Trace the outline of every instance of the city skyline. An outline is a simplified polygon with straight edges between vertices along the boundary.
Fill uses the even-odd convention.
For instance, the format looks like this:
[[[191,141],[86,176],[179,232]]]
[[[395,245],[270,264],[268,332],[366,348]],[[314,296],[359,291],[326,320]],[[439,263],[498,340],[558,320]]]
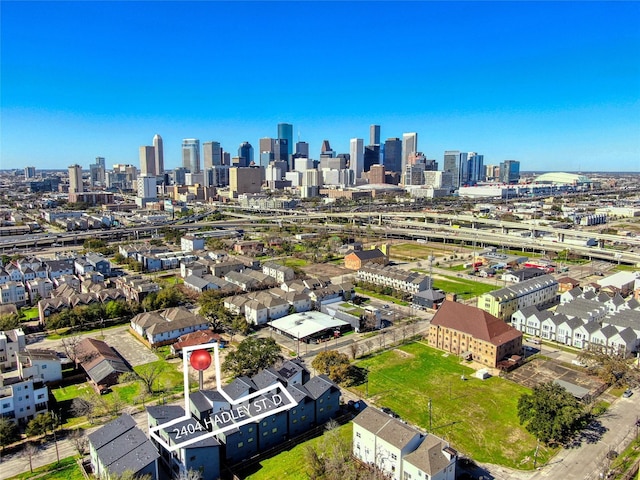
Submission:
[[[139,164],[139,146],[148,145],[156,132],[163,139],[165,170],[182,165],[182,139],[197,138],[201,143],[214,141],[233,156],[245,140],[255,147],[263,137],[278,138],[278,124],[293,124],[293,143],[308,142],[311,157],[318,160],[322,141],[328,139],[335,153],[349,153],[351,138],[369,139],[370,125],[380,125],[380,139],[401,138],[408,132],[416,132],[420,139],[418,150],[442,163],[445,150],[481,152],[487,165],[516,159],[526,171],[640,171],[640,34],[636,27],[640,18],[640,3],[615,2],[476,2],[254,2],[1,2],[2,82],[0,169],[34,167],[65,169],[76,162],[86,170],[96,157],[106,157],[106,164]],[[281,35],[295,18],[306,26],[290,39]],[[267,60],[276,50],[283,56],[281,63]],[[216,20],[213,36],[207,19]],[[284,77],[282,66],[292,65]],[[273,28],[261,28],[266,20]]]

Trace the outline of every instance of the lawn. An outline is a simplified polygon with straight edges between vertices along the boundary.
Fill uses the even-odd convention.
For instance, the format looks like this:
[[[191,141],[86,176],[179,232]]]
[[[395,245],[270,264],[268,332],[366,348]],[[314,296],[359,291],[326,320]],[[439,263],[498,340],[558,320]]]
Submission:
[[[440,246],[436,246],[436,247],[428,245],[415,243],[403,243],[399,244],[393,244],[390,249],[390,257],[399,257],[403,259],[409,258],[426,259],[433,255],[435,256],[444,254],[445,255],[450,254],[453,248],[460,248],[460,246],[448,248]]]
[[[66,387],[52,388],[53,394],[57,402],[61,402],[73,399],[82,395],[86,393],[93,393],[94,391],[87,381],[80,384],[70,385]]]
[[[490,284],[444,275],[434,275],[434,288],[443,290],[444,292],[451,293],[456,293],[460,298],[465,299],[472,298],[497,289],[497,287]]]
[[[278,479],[305,480],[309,478],[307,470],[304,452],[307,445],[315,447],[322,441],[322,436],[320,436],[297,445],[290,450],[281,453],[260,463],[260,470],[252,474],[245,477],[248,480]],[[347,439],[350,444],[352,440],[352,423],[347,424],[339,427],[341,437]]]
[[[25,320],[26,321],[39,318],[39,314],[38,307],[33,307],[29,308],[25,308],[21,309],[20,313],[24,321]]]
[[[27,472],[9,478],[9,480],[23,480],[36,477],[40,480],[84,480],[84,477],[76,461],[75,457],[70,457],[60,460],[59,466],[55,462],[48,465],[35,469],[33,473]]]
[[[394,297],[387,295],[381,294],[368,290],[364,289],[360,287],[355,287],[356,294],[358,293],[382,300],[388,302],[394,303],[403,306],[407,306],[408,302],[400,300]]]
[[[369,369],[368,387],[365,383],[356,387],[359,394],[365,396],[368,389],[368,399],[378,405],[391,408],[407,421],[428,431],[431,422],[433,433],[450,441],[453,447],[479,461],[497,464],[520,469],[532,469],[536,440],[519,425],[517,414],[517,399],[529,390],[512,382],[494,376],[484,381],[472,377],[473,370],[460,363],[456,356],[445,354],[420,342],[407,345],[358,362],[358,366]],[[546,462],[555,451],[541,447],[538,457],[538,464]],[[431,400],[431,418],[429,412],[429,400]]]

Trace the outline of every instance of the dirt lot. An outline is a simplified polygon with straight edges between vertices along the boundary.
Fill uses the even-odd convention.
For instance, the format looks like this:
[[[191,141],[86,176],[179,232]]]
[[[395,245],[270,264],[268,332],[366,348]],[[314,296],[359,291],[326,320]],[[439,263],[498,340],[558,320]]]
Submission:
[[[355,272],[338,265],[330,264],[312,264],[301,268],[305,273],[313,277],[323,276],[330,277],[334,277],[343,275],[354,274]]]
[[[139,341],[127,330],[117,331],[111,330],[105,332],[105,336],[104,341],[113,348],[133,367],[158,360],[157,355]]]
[[[583,372],[564,365],[553,360],[533,359],[533,360],[511,372],[505,376],[515,382],[525,386],[531,388],[538,384],[558,379],[577,385],[589,390],[590,394],[592,394],[600,389],[604,385],[602,381]]]

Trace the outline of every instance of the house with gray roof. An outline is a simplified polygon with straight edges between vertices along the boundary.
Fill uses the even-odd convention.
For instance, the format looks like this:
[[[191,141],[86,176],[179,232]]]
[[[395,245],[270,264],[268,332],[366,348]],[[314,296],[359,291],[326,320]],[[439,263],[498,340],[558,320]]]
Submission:
[[[90,458],[94,475],[98,478],[108,480],[110,475],[114,474],[118,475],[130,470],[135,476],[150,475],[152,480],[157,480],[159,476],[157,461],[159,454],[151,442],[137,426],[131,415],[124,414],[88,435]]]
[[[131,329],[135,334],[151,347],[155,347],[174,343],[180,336],[200,330],[205,330],[209,328],[209,322],[203,317],[193,313],[183,307],[175,307],[149,312],[144,312],[133,317],[130,322]]]
[[[417,480],[421,478],[426,480],[432,479],[455,480],[455,467],[457,459],[457,452],[449,446],[447,442],[431,434],[426,435],[415,428],[372,407],[367,407],[353,421],[353,456],[365,464],[373,464],[390,478],[396,480],[406,479]]]

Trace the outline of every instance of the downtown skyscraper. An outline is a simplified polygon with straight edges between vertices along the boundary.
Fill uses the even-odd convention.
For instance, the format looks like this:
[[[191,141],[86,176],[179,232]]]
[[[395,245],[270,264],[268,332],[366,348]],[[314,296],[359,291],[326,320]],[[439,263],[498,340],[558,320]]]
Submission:
[[[279,123],[277,127],[277,138],[280,140],[287,140],[287,162],[289,162],[289,159],[293,153],[293,144],[294,146],[293,137],[293,125],[286,123]]]
[[[357,138],[352,138],[350,141],[350,168],[354,173],[354,178],[356,179],[361,178],[364,168],[364,143],[363,139]]]
[[[182,167],[190,171],[190,173],[200,173],[201,169],[200,164],[200,145],[198,139],[183,139],[182,146]]]
[[[409,161],[410,156],[416,154],[418,150],[417,149],[418,134],[414,132],[412,133],[404,133],[402,140],[402,159],[401,170],[404,171]]]

